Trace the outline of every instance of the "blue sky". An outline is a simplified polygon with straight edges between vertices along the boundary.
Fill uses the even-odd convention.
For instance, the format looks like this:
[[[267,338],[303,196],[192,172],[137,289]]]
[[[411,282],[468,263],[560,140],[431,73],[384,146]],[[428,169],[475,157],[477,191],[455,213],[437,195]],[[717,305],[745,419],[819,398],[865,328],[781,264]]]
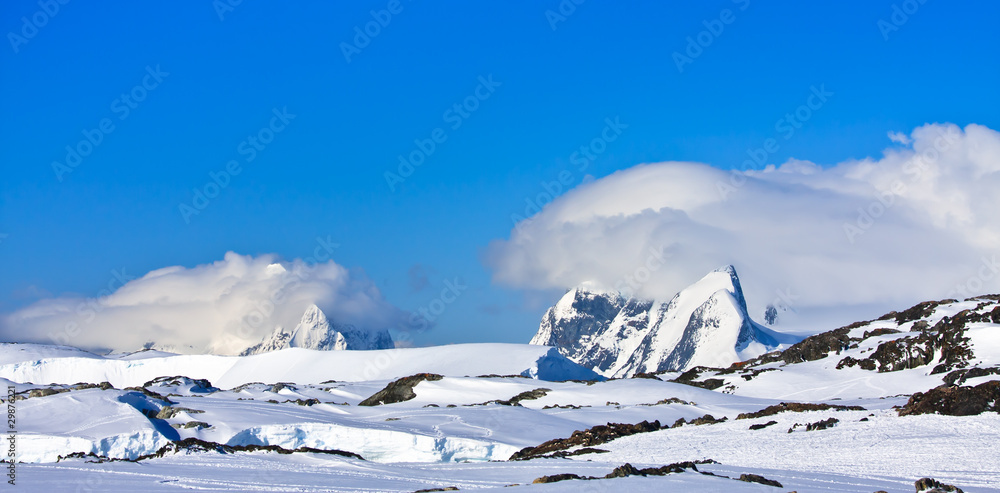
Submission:
[[[417,344],[483,341],[526,342],[544,310],[560,293],[515,290],[493,284],[481,256],[491,240],[508,238],[516,215],[564,171],[571,170],[570,187],[585,177],[571,161],[574,152],[601,135],[608,118],[628,125],[584,171],[597,178],[640,163],[690,159],[724,168],[737,166],[776,131],[776,122],[806,102],[813,86],[833,93],[767,160],[777,164],[795,156],[824,165],[881,153],[890,131],[907,132],[927,122],[977,123],[1000,128],[999,5],[991,2],[779,2],[619,3],[595,2],[556,2],[403,2],[244,3],[222,10],[210,2],[77,3],[51,4],[8,2],[0,15],[7,43],[0,51],[0,166],[0,311],[14,310],[43,297],[72,293],[93,297],[114,278],[113,269],[135,275],[169,265],[193,266],[221,259],[226,250],[247,254],[276,253],[288,259],[312,255],[318,237],[334,239],[337,263],[365,271],[393,304],[413,311],[437,298],[446,280],[458,279],[469,286]],[[180,209],[234,159],[242,170],[198,214],[185,216]],[[385,172],[398,173],[399,160],[436,135],[440,141],[413,173],[390,187]],[[345,57],[345,46],[388,7],[396,11],[367,43]],[[66,173],[66,146],[77,147],[87,134],[101,142]],[[475,109],[456,119],[449,109],[464,102]],[[689,41],[703,33],[707,46],[687,52]],[[250,152],[249,135],[269,140]],[[679,71],[674,52],[692,55]],[[114,130],[97,134],[104,118]],[[491,90],[476,88],[492,77]],[[143,99],[125,103],[123,93]],[[276,112],[295,116],[273,121]]]

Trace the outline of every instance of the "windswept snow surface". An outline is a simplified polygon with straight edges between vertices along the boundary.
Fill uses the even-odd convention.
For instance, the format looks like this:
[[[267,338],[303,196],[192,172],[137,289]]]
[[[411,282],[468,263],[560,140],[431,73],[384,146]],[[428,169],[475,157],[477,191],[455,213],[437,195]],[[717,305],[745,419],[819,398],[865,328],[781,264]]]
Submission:
[[[393,379],[422,372],[454,376],[495,374],[506,375],[522,375],[545,380],[595,379],[599,376],[563,357],[553,348],[519,344],[466,344],[419,348],[406,348],[370,351],[320,351],[295,348],[242,357],[210,355],[174,355],[136,359],[105,358],[81,351],[71,351],[39,345],[4,344],[0,348],[0,377],[19,382],[45,383],[108,382],[118,388],[140,385],[157,377],[177,375],[207,379],[217,386],[228,388],[256,381],[310,383],[319,383],[326,380],[355,381]]]
[[[658,377],[593,381],[594,375],[545,346],[479,344],[377,351],[319,351],[289,349],[247,357],[148,355],[142,358],[101,357],[67,348],[12,344],[0,345],[0,376],[18,395],[18,485],[29,491],[406,491],[454,486],[462,490],[533,491],[689,491],[912,492],[915,480],[928,476],[971,492],[1000,491],[1000,414],[992,411],[966,417],[931,414],[899,416],[896,408],[907,403],[911,394],[941,385],[949,371],[933,373],[943,355],[909,369],[881,372],[838,363],[873,356],[881,345],[916,338],[945,318],[971,312],[977,320],[964,325],[972,355],[957,368],[980,368],[964,385],[1000,380],[1000,338],[998,300],[973,300],[939,305],[915,319],[908,315],[860,324],[847,331],[849,346],[796,363],[766,358],[730,368],[695,368],[695,383],[715,386],[714,390],[673,382],[680,372],[662,373]],[[636,423],[657,420],[664,429],[622,437],[592,446],[607,452],[508,462],[514,452],[606,423]],[[75,452],[119,459],[135,459],[187,438],[232,446],[271,445],[287,449],[347,450],[366,459],[311,453],[182,451],[136,463],[65,457]],[[563,474],[603,477],[626,462],[640,468],[704,459],[717,461],[689,471],[667,475],[530,484],[541,476]],[[372,407],[357,405],[399,377],[423,372],[440,373],[445,377],[417,383],[411,400]],[[736,417],[785,401],[860,406],[864,410],[787,411],[748,420]],[[745,473],[780,482],[781,488],[735,480]],[[706,415],[726,420],[712,424],[669,426],[681,419],[689,422]],[[804,425],[834,418],[831,428],[807,431]],[[80,382],[112,381],[114,388],[73,385]]]
[[[230,456],[208,455],[177,455],[138,464],[124,462],[89,464],[76,460],[50,464],[27,464],[19,466],[19,484],[27,491],[140,491],[153,493],[187,491],[340,492],[390,492],[409,493],[421,489],[456,487],[462,491],[597,493],[601,492],[660,493],[665,491],[722,493],[803,492],[833,492],[854,491],[870,493],[877,490],[912,493],[913,486],[900,481],[816,472],[804,474],[766,469],[751,470],[722,464],[699,466],[699,470],[711,472],[720,476],[710,476],[689,472],[660,477],[633,477],[587,481],[565,481],[547,484],[531,484],[533,479],[545,475],[572,473],[584,476],[604,476],[613,469],[608,463],[562,460],[492,463],[384,464],[308,454],[283,455],[255,453]],[[725,478],[721,476],[738,477],[748,471],[770,478],[781,477],[782,489]],[[990,489],[964,489],[974,493]]]

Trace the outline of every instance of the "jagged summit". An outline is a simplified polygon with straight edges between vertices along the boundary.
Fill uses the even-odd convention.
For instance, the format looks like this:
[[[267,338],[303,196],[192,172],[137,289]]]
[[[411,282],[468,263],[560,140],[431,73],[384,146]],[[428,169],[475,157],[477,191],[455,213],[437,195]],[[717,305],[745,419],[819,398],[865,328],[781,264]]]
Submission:
[[[394,344],[390,335],[386,329],[375,331],[359,328],[349,324],[332,324],[324,312],[316,305],[312,303],[305,311],[297,326],[290,332],[279,326],[259,343],[244,350],[241,355],[252,355],[291,347],[321,350],[368,350],[393,348]]]
[[[624,297],[617,293],[598,293],[579,288],[570,290],[544,316],[531,344],[556,346],[561,353],[584,366],[611,377],[631,376],[637,373],[687,369],[696,366],[723,366],[761,354],[778,346],[777,341],[764,329],[752,321],[748,315],[745,298],[735,268],[730,264],[712,272],[666,301]]]

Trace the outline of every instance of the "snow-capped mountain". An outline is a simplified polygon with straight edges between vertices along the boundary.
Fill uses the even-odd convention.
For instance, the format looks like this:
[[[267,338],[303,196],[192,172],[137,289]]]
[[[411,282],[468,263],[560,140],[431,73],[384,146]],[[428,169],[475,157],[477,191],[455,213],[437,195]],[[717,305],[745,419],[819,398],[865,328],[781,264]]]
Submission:
[[[733,266],[727,266],[710,273],[667,301],[626,298],[617,293],[597,293],[578,288],[569,291],[544,315],[538,331],[529,343],[556,347],[568,358],[609,377],[631,376],[638,373],[684,370],[697,366],[723,367],[764,353],[780,345],[774,334],[751,320],[737,274]]]
[[[244,356],[263,353],[288,348],[300,348],[320,350],[365,350],[390,349],[395,346],[388,330],[366,330],[352,325],[331,323],[321,309],[315,305],[311,305],[306,310],[297,326],[290,332],[279,326],[259,343],[248,348],[240,354]]]
[[[807,337],[788,348],[722,368],[695,367],[683,373],[604,380],[545,345],[465,344],[372,351],[320,351],[288,349],[247,357],[166,354],[153,351],[103,356],[64,346],[0,343],[0,381],[16,404],[18,479],[28,491],[64,491],[66,484],[94,483],[99,490],[176,491],[179,486],[216,491],[283,490],[291,483],[300,491],[434,491],[460,485],[499,491],[534,491],[545,482],[544,491],[846,491],[963,491],[996,491],[1000,476],[996,465],[1000,404],[1000,294],[930,302]],[[619,308],[605,319],[580,311],[571,330],[616,329],[608,334],[637,334],[629,340],[639,345],[652,331],[642,325],[652,313],[654,325],[677,319],[697,320],[704,330],[679,332],[677,348],[689,341],[700,350],[707,346],[693,334],[715,339],[721,326],[728,328],[722,343],[738,345],[746,326],[739,320],[739,288],[724,270],[674,297],[675,305],[579,292],[560,307],[564,312],[589,307]],[[567,335],[555,324],[548,337]]]

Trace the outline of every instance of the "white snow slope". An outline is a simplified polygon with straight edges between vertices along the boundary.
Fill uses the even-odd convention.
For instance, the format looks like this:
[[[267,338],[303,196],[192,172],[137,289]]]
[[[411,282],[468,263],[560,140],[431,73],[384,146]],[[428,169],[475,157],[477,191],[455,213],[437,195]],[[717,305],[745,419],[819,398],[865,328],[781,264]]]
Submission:
[[[597,377],[544,346],[481,344],[375,351],[319,351],[289,349],[248,357],[136,355],[108,359],[68,348],[18,344],[0,344],[0,378],[17,393],[17,484],[27,491],[402,491],[455,486],[462,490],[599,491],[914,491],[915,480],[928,476],[971,492],[1000,491],[1000,414],[993,411],[961,416],[926,414],[900,416],[896,408],[908,404],[911,394],[926,391],[975,368],[959,385],[970,386],[1000,380],[1000,301],[993,299],[971,299],[908,312],[848,329],[846,346],[790,362],[767,356],[731,368],[695,368],[683,378],[708,388],[674,382],[680,372],[662,373],[657,377],[596,381],[544,381]],[[971,318],[961,335],[969,340],[961,361],[950,361],[939,343],[930,358],[892,372],[841,363],[887,353],[879,348],[916,340],[961,315]],[[599,425],[657,420],[662,428],[590,445],[604,451],[566,457],[510,461],[513,452]],[[288,454],[260,451],[186,451],[130,462],[187,438],[236,447],[254,445],[348,451],[363,459],[301,451]],[[625,463],[641,468],[705,459],[716,460],[693,469],[666,475],[531,484],[538,477],[558,474],[603,477]],[[446,375],[416,383],[411,400],[369,407],[358,404],[397,378],[425,371]],[[738,417],[785,401],[860,406],[863,410],[786,411],[747,420]],[[735,480],[747,473],[780,482],[781,488]],[[834,418],[831,428],[807,431],[804,425]],[[679,418],[688,422],[709,414],[708,424],[672,426]],[[114,388],[73,384],[113,382]],[[74,453],[98,456],[65,458]]]
[[[363,351],[323,351],[292,348],[250,356],[192,355],[173,355],[135,359],[105,358],[81,351],[67,353],[66,357],[48,357],[54,350],[44,345],[0,344],[0,377],[20,382],[44,383],[109,382],[116,387],[138,386],[157,377],[179,375],[210,380],[213,384],[226,388],[257,381],[282,381],[311,384],[329,380],[356,381],[393,379],[421,372],[428,372],[451,376],[473,376],[489,374],[520,375],[547,380],[592,379],[599,376],[563,357],[553,348],[519,344],[486,343]]]

